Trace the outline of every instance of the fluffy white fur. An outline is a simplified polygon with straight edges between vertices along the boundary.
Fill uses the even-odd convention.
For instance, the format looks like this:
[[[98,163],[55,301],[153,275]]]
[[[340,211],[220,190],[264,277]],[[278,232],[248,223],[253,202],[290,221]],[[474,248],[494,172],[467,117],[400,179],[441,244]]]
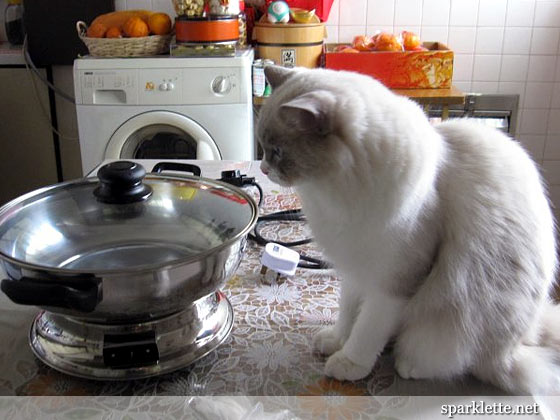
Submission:
[[[373,79],[353,73],[269,67],[265,70],[275,92],[262,110],[257,132],[265,154],[261,169],[275,182],[296,187],[314,236],[341,277],[340,315],[335,325],[316,334],[313,347],[329,356],[324,373],[340,380],[356,380],[367,376],[389,339],[395,338],[396,369],[403,378],[452,378],[469,372],[514,393],[551,394],[560,392],[560,309],[552,304],[549,296],[555,277],[556,255],[553,219],[538,170],[521,146],[501,132],[469,121],[455,120],[432,126],[416,103],[394,94]]]

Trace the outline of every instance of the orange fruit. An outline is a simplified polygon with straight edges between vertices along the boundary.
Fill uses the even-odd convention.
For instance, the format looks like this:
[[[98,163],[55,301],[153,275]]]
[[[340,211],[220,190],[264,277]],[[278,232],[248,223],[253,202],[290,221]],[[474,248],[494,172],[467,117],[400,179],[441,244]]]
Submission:
[[[114,27],[111,27],[106,31],[105,36],[107,38],[121,38],[122,36],[122,32],[120,28],[116,26],[112,26]]]
[[[151,33],[158,35],[165,35],[170,32],[172,27],[172,23],[170,17],[165,13],[155,13],[149,16],[148,25]]]
[[[402,31],[403,46],[405,50],[413,50],[419,46],[421,46],[421,42],[419,37],[414,33],[409,31]]]
[[[130,37],[143,37],[149,35],[149,29],[147,23],[139,17],[130,17],[125,23],[123,27],[124,34]]]
[[[93,23],[87,30],[87,37],[99,38],[103,38],[105,35],[107,31],[107,26],[101,23]]]
[[[365,35],[358,35],[353,38],[352,44],[352,48],[353,48],[360,51],[370,51],[372,48],[373,43],[371,38]]]

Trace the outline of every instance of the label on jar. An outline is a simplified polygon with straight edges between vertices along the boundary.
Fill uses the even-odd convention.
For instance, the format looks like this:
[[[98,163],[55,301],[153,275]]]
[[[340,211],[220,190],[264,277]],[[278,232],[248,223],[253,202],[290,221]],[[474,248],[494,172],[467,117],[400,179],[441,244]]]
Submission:
[[[295,67],[296,63],[296,50],[294,49],[282,49],[281,52],[282,62],[282,66],[292,68],[290,67]]]
[[[263,61],[259,59],[254,61],[252,69],[253,89],[253,95],[257,97],[262,97],[264,93],[266,85],[266,80],[265,76],[264,71]]]

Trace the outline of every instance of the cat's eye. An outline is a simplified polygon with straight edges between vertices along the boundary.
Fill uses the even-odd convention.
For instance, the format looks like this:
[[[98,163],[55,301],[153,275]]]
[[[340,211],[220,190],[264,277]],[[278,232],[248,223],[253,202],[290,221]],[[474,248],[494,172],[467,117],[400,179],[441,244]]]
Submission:
[[[270,160],[276,160],[280,158],[281,154],[281,149],[278,147],[272,147],[270,150],[269,156]]]

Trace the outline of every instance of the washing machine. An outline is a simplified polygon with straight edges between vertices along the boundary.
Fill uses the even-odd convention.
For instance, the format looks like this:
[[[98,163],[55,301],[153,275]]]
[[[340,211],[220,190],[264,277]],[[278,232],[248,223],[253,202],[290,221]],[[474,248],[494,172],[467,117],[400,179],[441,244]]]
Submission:
[[[183,58],[170,57],[126,58],[82,58],[74,60],[74,84],[80,148],[84,176],[105,159],[158,159],[253,160],[257,156],[253,132],[253,118],[251,72],[254,52],[250,49],[236,52],[235,56]]]

